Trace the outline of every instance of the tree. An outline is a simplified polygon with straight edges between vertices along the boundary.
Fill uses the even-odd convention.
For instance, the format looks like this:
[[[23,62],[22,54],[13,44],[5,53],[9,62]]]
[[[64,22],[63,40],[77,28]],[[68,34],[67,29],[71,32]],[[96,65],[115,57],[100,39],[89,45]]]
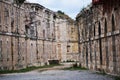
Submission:
[[[21,6],[24,2],[25,1],[27,0],[14,0],[15,3],[19,6]]]
[[[56,12],[60,14],[65,14],[65,13],[59,10]]]

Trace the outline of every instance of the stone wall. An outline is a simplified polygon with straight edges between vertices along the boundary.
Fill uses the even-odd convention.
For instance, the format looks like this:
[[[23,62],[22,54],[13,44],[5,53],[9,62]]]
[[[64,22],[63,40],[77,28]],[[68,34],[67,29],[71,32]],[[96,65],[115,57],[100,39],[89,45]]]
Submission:
[[[71,50],[72,50],[70,57],[72,56],[72,52],[73,53],[77,54],[77,31],[77,27],[72,26],[74,25],[68,25],[71,23],[65,18],[61,18],[57,13],[50,10],[39,4],[35,3],[29,3],[25,2],[21,7],[19,7],[15,4],[13,4],[12,0],[8,0],[6,1],[0,0],[0,70],[16,70],[32,66],[42,66],[48,64],[48,60],[56,60],[65,61],[69,58],[67,55],[67,44],[70,43],[71,47],[72,46]],[[71,37],[67,35],[70,35],[68,29],[73,27],[74,30]],[[75,42],[76,40],[75,44],[67,41],[72,37]],[[75,54],[74,57],[72,57],[73,60],[76,59]],[[75,50],[74,48],[75,46]]]
[[[80,62],[81,66],[91,69],[96,70],[103,71],[108,73],[120,75],[120,64],[119,66],[120,60],[120,46],[119,41],[120,37],[120,22],[119,24],[120,18],[120,7],[119,5],[115,5],[113,6],[111,11],[109,12],[103,12],[103,6],[101,5],[97,5],[95,6],[91,4],[86,8],[81,11],[77,16],[77,18],[76,18],[79,29],[79,37],[80,55]]]
[[[69,26],[67,28],[68,37],[67,46],[67,61],[78,61],[79,60],[78,57],[79,56],[78,51],[78,31],[77,26],[73,23],[69,23]]]

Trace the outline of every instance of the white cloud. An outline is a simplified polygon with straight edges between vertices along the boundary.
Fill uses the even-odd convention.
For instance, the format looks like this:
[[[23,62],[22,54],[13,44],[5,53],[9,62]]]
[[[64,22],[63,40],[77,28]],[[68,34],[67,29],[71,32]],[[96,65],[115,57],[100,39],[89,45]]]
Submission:
[[[30,2],[38,3],[50,9],[55,11],[59,10],[63,11],[69,15],[70,17],[75,18],[75,17],[83,7],[88,6],[86,5],[90,4],[91,0],[27,0]]]

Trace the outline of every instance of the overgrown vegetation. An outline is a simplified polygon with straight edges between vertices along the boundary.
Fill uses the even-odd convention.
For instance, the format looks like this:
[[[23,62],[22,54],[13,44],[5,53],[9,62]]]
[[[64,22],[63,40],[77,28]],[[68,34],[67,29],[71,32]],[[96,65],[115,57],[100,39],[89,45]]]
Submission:
[[[76,62],[73,60],[68,60],[65,62]]]
[[[64,15],[65,13],[59,10],[58,9],[57,13],[62,14]]]
[[[74,66],[67,68],[62,69],[64,70],[89,70],[87,68],[81,67],[76,64],[72,65]]]
[[[104,71],[102,72],[96,72],[97,74],[105,76],[106,75],[107,75]]]
[[[115,76],[108,74],[103,70],[104,71],[96,72],[96,73],[100,75],[106,76],[106,75],[114,79],[115,80],[120,80],[120,76]]]
[[[108,74],[104,72],[98,72],[96,73],[104,76],[106,76],[106,75],[114,79],[115,80],[120,80],[120,76],[113,76]]]
[[[71,67],[67,68],[62,69],[64,70],[88,70],[86,68],[82,67]]]
[[[35,67],[37,66],[28,67],[23,69],[17,70],[1,70],[0,73],[1,74],[14,73],[20,73],[27,72],[38,69],[47,68],[53,67],[56,66],[60,66],[60,63],[59,65],[57,64],[53,64],[55,65],[50,65]]]
[[[25,2],[23,1],[27,1],[25,0],[14,0],[15,3],[20,6],[21,5]]]
[[[65,19],[67,19],[70,23],[74,23],[74,20],[66,14],[63,12],[59,10],[57,12],[59,17]]]
[[[114,80],[120,80],[120,76],[116,76],[115,75]]]

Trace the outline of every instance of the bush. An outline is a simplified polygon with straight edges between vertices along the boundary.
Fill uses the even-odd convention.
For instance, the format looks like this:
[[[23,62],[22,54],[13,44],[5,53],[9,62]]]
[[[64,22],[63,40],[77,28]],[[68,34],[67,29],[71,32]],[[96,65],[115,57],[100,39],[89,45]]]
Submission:
[[[65,62],[76,62],[73,60],[68,60]]]

